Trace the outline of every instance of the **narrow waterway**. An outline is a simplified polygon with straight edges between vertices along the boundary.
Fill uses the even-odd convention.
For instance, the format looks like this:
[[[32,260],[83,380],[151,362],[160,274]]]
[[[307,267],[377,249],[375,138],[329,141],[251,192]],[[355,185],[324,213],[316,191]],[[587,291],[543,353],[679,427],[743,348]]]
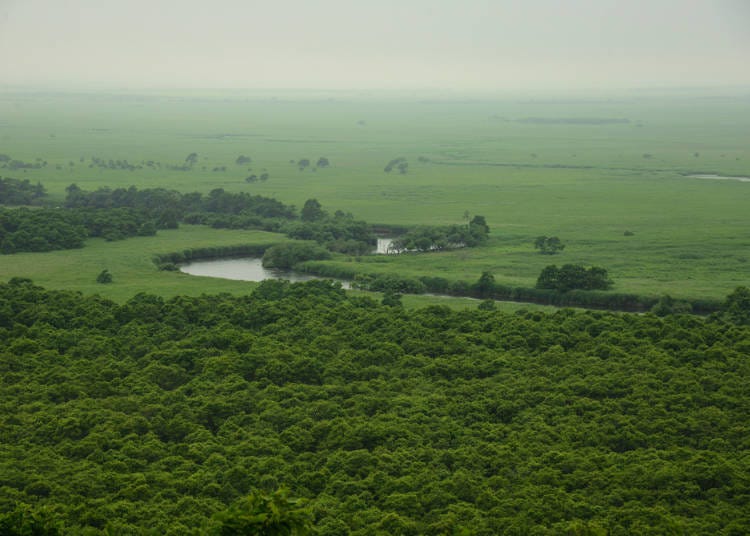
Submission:
[[[180,266],[180,271],[191,275],[211,277],[234,280],[259,282],[268,279],[281,279],[293,282],[301,282],[318,279],[330,279],[307,274],[284,270],[267,269],[263,267],[261,258],[235,258],[233,259],[216,259],[201,261],[196,261]],[[346,290],[351,288],[349,281],[338,280]]]
[[[695,174],[691,175],[688,175],[689,178],[693,178],[709,180],[731,180],[743,182],[750,182],[750,177],[738,176],[725,176],[713,174]]]

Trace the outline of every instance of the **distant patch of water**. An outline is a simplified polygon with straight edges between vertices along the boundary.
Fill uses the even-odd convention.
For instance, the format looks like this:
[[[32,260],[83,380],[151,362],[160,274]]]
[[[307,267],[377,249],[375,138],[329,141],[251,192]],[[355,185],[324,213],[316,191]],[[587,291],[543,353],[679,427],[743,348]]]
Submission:
[[[393,238],[387,237],[382,237],[377,239],[377,246],[375,252],[377,254],[381,254],[381,255],[390,253],[389,249],[393,241]]]
[[[690,178],[694,178],[710,180],[733,180],[743,182],[750,182],[750,177],[738,176],[725,176],[713,174],[693,174],[687,176]]]
[[[261,258],[237,258],[233,259],[217,259],[191,262],[180,266],[180,271],[191,275],[211,277],[234,280],[259,282],[268,279],[277,279],[288,280],[292,282],[301,282],[319,279],[332,279],[292,271],[269,269],[263,268]],[[350,282],[342,280],[338,280],[342,285],[344,289],[351,289]]]

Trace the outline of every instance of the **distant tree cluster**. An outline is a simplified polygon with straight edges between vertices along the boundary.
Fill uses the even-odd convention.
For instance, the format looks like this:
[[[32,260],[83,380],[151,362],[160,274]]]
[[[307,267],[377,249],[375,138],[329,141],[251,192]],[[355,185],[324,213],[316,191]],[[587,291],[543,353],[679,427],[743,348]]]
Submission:
[[[552,289],[563,292],[575,289],[588,290],[606,290],[612,287],[612,281],[610,280],[606,269],[598,267],[593,267],[587,268],[581,265],[567,264],[559,268],[555,265],[551,265],[544,268],[539,276],[536,284],[536,288],[541,289]]]
[[[25,171],[27,169],[41,169],[47,166],[47,162],[38,157],[34,162],[27,162],[13,158],[6,154],[0,154],[0,169],[8,169],[12,171],[21,170]]]
[[[420,226],[393,240],[390,247],[391,253],[438,251],[442,250],[476,246],[487,240],[489,233],[489,228],[484,217],[477,215],[466,225],[456,225],[441,227]]]
[[[130,164],[127,159],[110,159],[106,160],[98,157],[92,157],[90,167],[98,167],[104,169],[133,171],[143,169],[143,165],[139,164]],[[151,166],[149,167],[156,165],[150,160]]]
[[[369,252],[377,245],[377,240],[370,227],[366,222],[354,219],[353,215],[338,211],[332,216],[322,209],[321,204],[315,199],[308,199],[302,208],[300,221],[286,223],[281,227],[281,231],[291,238],[316,241],[332,251],[355,255],[361,255]]]
[[[422,294],[427,290],[425,285],[419,279],[401,276],[394,274],[357,274],[352,283],[353,288],[377,292],[385,292],[393,294]]]
[[[316,199],[307,200],[299,216],[294,208],[271,198],[245,193],[230,193],[218,187],[205,196],[196,192],[185,194],[176,191],[161,189],[148,189],[140,190],[134,187],[114,189],[103,188],[90,192],[83,191],[76,184],[67,187],[66,208],[110,208],[131,209],[134,215],[140,214],[143,222],[152,221],[157,228],[174,228],[181,222],[207,225],[217,228],[247,229],[252,228],[286,233],[291,238],[315,241],[331,250],[354,254],[362,254],[371,250],[377,242],[368,223],[354,219],[351,215],[338,211],[332,216],[328,215]]]
[[[32,205],[37,204],[46,196],[46,192],[41,183],[32,184],[26,179],[21,180],[7,177],[5,178],[0,177],[0,204],[7,205]]]
[[[40,252],[83,247],[88,231],[75,215],[66,211],[59,211],[51,209],[21,209],[0,209],[0,252],[7,254],[22,252]]]
[[[315,171],[320,168],[320,169],[330,167],[330,162],[328,158],[320,156],[314,167],[311,167],[312,171]],[[300,171],[303,171],[311,166],[311,160],[308,158],[302,158],[298,160],[297,159],[296,163]],[[295,163],[295,161],[291,159],[290,163]]]
[[[314,242],[300,241],[287,242],[273,246],[264,253],[262,260],[262,265],[266,268],[280,269],[287,270],[292,268],[298,263],[309,260],[323,260],[330,259],[331,255],[329,251]]]
[[[550,237],[544,236],[538,236],[534,243],[534,247],[539,250],[541,254],[553,255],[563,250],[565,246],[558,237],[554,236]]]
[[[113,277],[111,273],[110,273],[108,269],[103,269],[98,275],[96,279],[97,283],[104,284],[108,284],[113,282]]]
[[[65,206],[72,208],[80,208],[85,207],[98,208],[126,207],[141,210],[151,216],[160,216],[165,213],[172,214],[179,220],[187,213],[202,212],[229,214],[252,214],[263,217],[292,219],[296,217],[294,208],[271,198],[243,193],[230,193],[220,188],[212,190],[207,196],[197,192],[184,194],[176,191],[159,188],[139,190],[135,187],[113,189],[103,188],[89,192],[83,190],[74,184],[67,188]]]
[[[407,160],[403,157],[397,157],[388,162],[385,167],[383,172],[389,173],[395,169],[401,174],[406,174],[408,170],[409,165]]]
[[[268,172],[264,172],[259,175],[255,174],[250,175],[245,178],[245,182],[249,183],[253,183],[259,181],[263,182],[267,181],[270,177],[269,173]]]

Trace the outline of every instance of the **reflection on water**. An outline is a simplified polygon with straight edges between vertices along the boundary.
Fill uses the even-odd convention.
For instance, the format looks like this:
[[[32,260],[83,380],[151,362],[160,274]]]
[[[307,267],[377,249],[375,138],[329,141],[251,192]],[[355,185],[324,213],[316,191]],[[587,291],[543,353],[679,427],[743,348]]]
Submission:
[[[391,245],[394,238],[384,237],[377,239],[377,245],[375,253],[378,254],[388,254],[389,252],[388,250]]]
[[[238,258],[234,259],[220,259],[200,261],[196,261],[180,266],[180,271],[192,275],[212,277],[225,279],[258,282],[267,279],[281,279],[293,282],[301,282],[318,279],[331,279],[291,271],[267,269],[263,267],[260,258]],[[351,288],[348,281],[339,280],[345,289]]]
[[[736,176],[725,176],[713,174],[695,174],[691,175],[688,175],[688,177],[693,178],[715,180],[733,180],[743,182],[750,182],[750,177]]]
[[[211,277],[234,280],[259,282],[268,279],[277,279],[288,280],[292,282],[301,282],[318,279],[332,279],[285,270],[267,269],[263,267],[261,258],[236,258],[232,259],[216,259],[192,262],[180,266],[180,271],[191,275]],[[388,237],[384,237],[377,240],[376,254],[387,254],[393,239]],[[343,288],[350,289],[350,282],[343,280],[336,280],[342,283]]]

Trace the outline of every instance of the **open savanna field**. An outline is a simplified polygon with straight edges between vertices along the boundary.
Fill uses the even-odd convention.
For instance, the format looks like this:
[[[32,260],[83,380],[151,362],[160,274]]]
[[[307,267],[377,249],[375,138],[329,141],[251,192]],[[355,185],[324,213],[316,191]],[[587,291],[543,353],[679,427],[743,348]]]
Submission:
[[[40,181],[52,197],[62,200],[67,186],[73,183],[88,191],[100,187],[158,187],[206,193],[215,188],[270,196],[299,207],[309,198],[317,198],[328,212],[341,210],[374,224],[399,226],[461,224],[465,213],[484,215],[491,229],[490,241],[482,247],[429,254],[353,258],[342,256],[328,262],[356,267],[358,271],[412,276],[431,275],[474,283],[484,270],[493,273],[497,283],[531,288],[545,265],[570,263],[601,266],[608,270],[616,292],[720,300],[737,286],[750,284],[750,182],[689,178],[695,172],[750,177],[750,94],[735,92],[630,93],[559,97],[518,95],[461,97],[440,95],[426,99],[404,94],[188,92],[137,94],[51,94],[0,92],[0,153],[25,163],[48,163],[39,169],[0,169],[0,176]],[[215,230],[185,226],[178,231],[160,231],[157,237],[111,242],[92,240],[82,250],[0,256],[0,279],[23,275],[48,287],[104,293],[120,301],[141,290],[168,296],[201,292],[247,292],[253,285],[156,271],[150,256],[202,246],[279,242],[285,238],[260,232]],[[532,246],[538,235],[557,236],[567,245],[557,256],[540,255]],[[383,172],[387,163],[401,156],[409,163],[407,174]],[[116,277],[113,286],[96,285],[94,276],[105,267]],[[91,158],[126,162],[135,170],[96,166]],[[176,170],[195,151],[198,163],[187,171]],[[330,159],[329,168],[313,169],[320,156]],[[269,173],[267,181],[245,182],[248,176]],[[308,158],[312,165],[300,172],[297,161]],[[251,164],[235,164],[239,155],[250,156]]]

